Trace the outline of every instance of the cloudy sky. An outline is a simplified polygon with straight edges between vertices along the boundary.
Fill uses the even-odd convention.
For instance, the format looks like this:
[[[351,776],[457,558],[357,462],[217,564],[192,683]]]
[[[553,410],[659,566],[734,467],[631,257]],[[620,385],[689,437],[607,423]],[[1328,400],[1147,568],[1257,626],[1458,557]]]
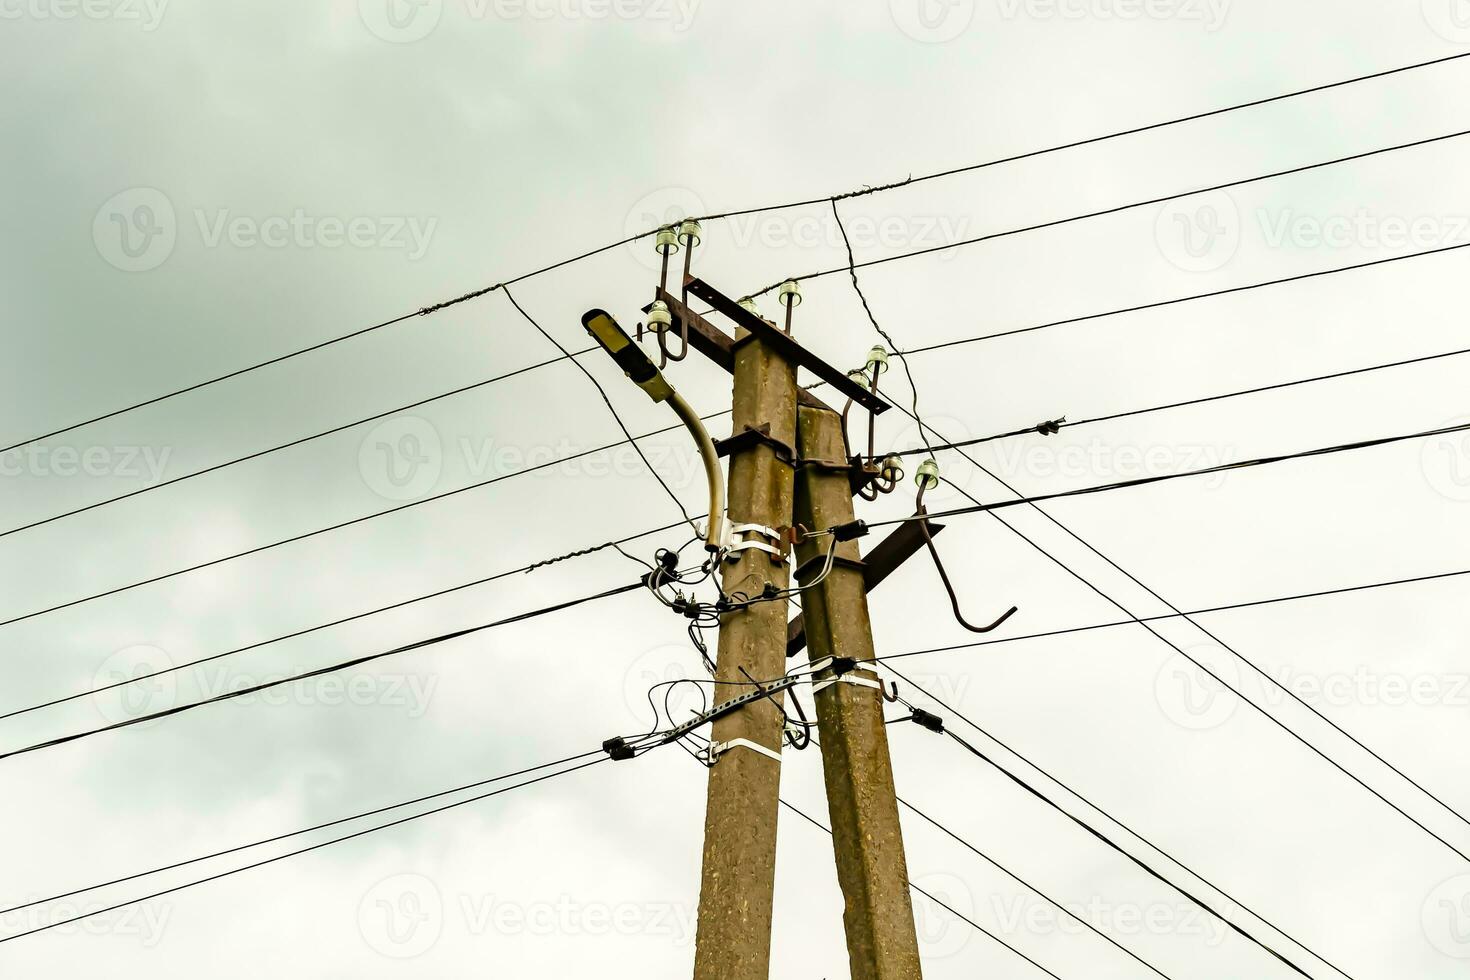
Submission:
[[[676,217],[824,197],[1470,50],[1470,7],[1459,0],[875,0],[834,6],[692,0],[252,0],[0,0],[4,447],[503,281]],[[551,358],[557,350],[497,292],[0,455],[0,714],[324,624],[672,522],[677,511],[628,448],[555,462],[622,438],[592,385],[565,361],[400,412],[394,410]],[[1446,579],[1198,617],[1271,682],[1185,621],[1155,629],[1261,705],[1252,709],[1138,625],[912,657],[899,669],[1053,775],[1061,786],[947,714],[955,730],[1320,978],[1367,980],[1450,980],[1470,970],[1470,864],[1268,719],[1270,713],[1458,850],[1470,850],[1470,825],[1291,700],[1287,688],[1462,814],[1470,806],[1466,578]],[[648,723],[647,687],[701,671],[680,620],[639,593],[0,763],[0,909],[578,753]],[[680,751],[609,764],[0,946],[0,976],[416,977],[689,975],[706,774]],[[1441,438],[1060,502],[1035,510],[954,518],[940,542],[972,620],[1021,607],[997,638],[1470,569],[1470,442]],[[860,274],[875,314],[902,346],[919,347],[1470,242],[1470,136],[875,267]],[[920,410],[946,439],[989,435],[1064,415],[1077,420],[1467,348],[1461,288],[1470,257],[1455,252],[914,355]],[[843,202],[859,260],[901,254],[1465,130],[1470,59]],[[982,446],[973,457],[1020,493],[1036,494],[1456,424],[1469,417],[1470,357],[1450,358]],[[1174,979],[1294,975],[952,743],[907,724],[889,731],[902,796]],[[624,584],[637,566],[605,551],[260,647],[148,683],[0,720],[0,749],[9,749]],[[1149,971],[924,821],[904,814],[911,878],[1064,978],[1135,978]],[[788,813],[780,824],[772,976],[845,977],[840,901],[828,838]],[[826,203],[708,223],[696,269],[733,296],[846,260]],[[563,345],[584,347],[579,314],[598,305],[633,323],[656,278],[646,240],[517,284],[512,294]],[[873,597],[880,653],[967,643],[928,563],[915,560]],[[1032,978],[1040,971],[934,905],[914,900],[929,977]],[[810,280],[795,330],[831,363],[855,368],[876,338],[845,274]],[[0,916],[0,938],[323,840],[320,834]],[[705,503],[694,450],[675,432],[646,441],[647,455],[693,513]],[[635,433],[671,423],[600,356],[583,358]],[[824,820],[820,759],[815,749],[784,760],[783,796]],[[669,373],[702,413],[728,407],[729,378],[693,357]],[[382,413],[386,417],[51,523],[32,523]],[[40,615],[33,613],[407,504],[406,510]],[[944,473],[982,501],[1012,493],[951,452]],[[1231,901],[1078,799],[1075,790],[1233,896]],[[881,447],[913,448],[918,434],[897,411],[879,429]],[[672,532],[632,544],[641,556],[685,540]],[[863,516],[907,513],[909,487]]]

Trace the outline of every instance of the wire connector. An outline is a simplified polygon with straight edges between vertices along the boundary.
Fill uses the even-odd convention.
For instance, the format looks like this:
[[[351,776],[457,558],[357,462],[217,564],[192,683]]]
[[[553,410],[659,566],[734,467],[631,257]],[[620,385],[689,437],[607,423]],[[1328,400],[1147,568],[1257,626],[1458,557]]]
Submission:
[[[918,708],[914,708],[910,720],[929,731],[940,734],[944,733],[944,725],[942,717]]]
[[[1055,420],[1044,421],[1035,426],[1035,431],[1044,436],[1056,435],[1059,432],[1062,425],[1066,424],[1067,418],[1063,417]]]
[[[870,532],[867,523],[861,520],[855,520],[851,522],[833,527],[832,532],[838,542],[854,540],[865,536]]]
[[[636,753],[633,747],[627,744],[623,737],[615,737],[602,742],[602,750],[607,753],[612,761],[622,761],[634,759]]]

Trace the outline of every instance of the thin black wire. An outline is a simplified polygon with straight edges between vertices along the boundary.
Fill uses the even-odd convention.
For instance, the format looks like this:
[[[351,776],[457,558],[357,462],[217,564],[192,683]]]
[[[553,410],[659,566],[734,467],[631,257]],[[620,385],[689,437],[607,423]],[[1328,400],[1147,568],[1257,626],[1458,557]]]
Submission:
[[[1208,666],[1144,622],[1119,601],[1055,556],[992,510],[991,516],[1039,552],[1122,612],[1180,656],[1187,660],[1341,773],[1461,858],[1470,862],[1470,856],[1349,770],[1316,745],[1252,699]],[[957,450],[968,460],[1050,521],[1121,572],[1122,568],[1036,504],[1037,498],[1020,498],[1019,492],[1006,481],[976,461],[962,450]],[[1342,449],[1342,448],[1311,451],[1308,455],[1315,455]],[[962,487],[956,488],[971,501],[976,499]],[[1408,437],[1374,441],[1378,445]],[[1452,810],[1462,821],[1464,816]],[[1437,796],[1436,801],[1447,807]],[[1245,660],[1236,650],[1235,655]]]
[[[1226,917],[1205,901],[1179,885],[1078,817],[946,727],[944,733],[956,742],[1030,794],[1070,820],[1093,837],[1127,859],[1152,877],[1174,890],[1249,941],[1298,974],[1311,979],[1311,975],[1284,955]]]
[[[577,755],[477,781],[456,787],[284,833],[106,881],[77,888],[0,910],[1,917],[24,909],[143,878],[325,829],[499,782],[520,777],[552,767],[604,754],[600,748]]]
[[[920,418],[918,407],[919,392],[912,373],[906,354],[898,352],[898,346],[890,334],[879,324],[861,287],[857,276],[855,256],[835,198],[831,203],[832,214],[842,238],[847,258],[847,266],[852,286],[860,301],[870,323],[883,340],[887,343],[890,350],[894,351],[902,366],[912,394],[912,414],[916,419]],[[919,439],[927,444],[923,422],[918,425]],[[875,367],[873,371],[877,372],[881,368]]]
[[[407,816],[391,822],[368,828],[268,858],[110,906],[50,922],[32,929],[0,938],[0,943],[7,942],[161,897],[247,871],[400,825],[431,815],[483,800],[581,770],[608,761],[606,755],[574,766],[542,775],[526,781]]]
[[[1256,290],[1376,267],[1470,248],[1470,243],[1461,243],[1334,268],[1322,270],[1163,300],[1097,313],[1087,314],[1009,330],[947,341],[911,349],[905,353],[917,354],[1090,321]]]
[[[1470,422],[1431,430],[1381,438],[1223,464],[1196,470],[1138,478],[1106,484],[991,503],[977,503],[973,506],[932,513],[923,517],[915,516],[890,519],[869,523],[870,529],[922,520],[934,520],[975,513],[990,512],[1016,506],[1033,506],[1040,502],[1119,490],[1185,478],[1219,473],[1394,444],[1405,441],[1470,430]],[[989,475],[995,475],[981,467]]]
[[[1100,210],[928,247],[909,252],[857,262],[853,268],[867,268],[1036,231],[1043,230],[1168,202],[1191,196],[1225,190],[1292,175],[1296,175],[1390,153],[1417,148],[1470,135],[1470,130],[1464,130],[1287,169],[1153,198]],[[840,266],[800,276],[786,277],[782,281],[806,281],[848,271],[848,266]],[[750,295],[761,295],[780,285],[775,283]]]
[[[926,181],[996,166],[1090,145],[1295,98],[1459,60],[1470,55],[1462,53],[1380,71],[1123,130],[898,181],[831,196],[707,215],[698,219],[708,221],[806,206],[873,194]],[[33,437],[1,449],[1,453],[144,407],[419,316],[425,316],[586,259],[652,235],[658,229],[650,229],[553,263],[501,283],[478,289],[365,328],[116,410]]]
[[[1065,915],[1086,928],[1158,976],[1173,980],[1168,975],[1086,919],[1074,913],[1033,884],[1018,875],[976,847],[970,842],[931,816],[901,797],[895,797],[899,803],[944,833],[955,841],[1052,905]],[[900,721],[907,719],[894,719]]]
[[[527,313],[507,288],[501,290],[517,312],[566,358],[571,360],[595,388],[627,440],[649,471],[678,509],[685,521],[698,534],[698,530],[693,519],[676,494],[644,453],[628,428],[605,390],[588,368],[579,361],[558,341]]]
[[[1315,383],[1470,354],[1470,348],[1466,348],[1305,378],[1169,403],[1152,407],[1125,411],[1069,422],[1062,418],[1051,423],[1059,430],[1149,414]],[[969,447],[1016,436],[1037,433],[1042,427],[1034,425],[1029,427],[1005,433],[936,446],[931,446],[900,451],[891,455],[905,456],[928,452]]]
[[[1316,959],[1350,980],[1355,980],[1351,975],[1242,901],[1127,824],[1021,752],[901,672],[896,668],[889,666],[888,670],[913,688],[1024,763],[1147,846],[1207,886],[1232,904],[1240,908]]]
[[[1055,980],[1062,980],[1056,974],[995,933],[986,928],[910,880],[907,883],[910,888],[939,905],[978,931],[996,942]],[[832,835],[831,829],[827,827],[782,797],[780,804],[825,833]]]
[[[32,744],[0,754],[0,761],[73,742],[85,738],[180,714],[201,707],[256,693],[282,685],[294,683],[409,652],[440,644],[492,629],[563,611],[587,603],[643,589],[645,585],[640,581],[591,595],[541,608],[489,623],[450,632],[412,643],[239,689],[229,691],[201,700],[138,716],[108,725]]]
[[[5,626],[120,593],[245,557],[433,502],[520,476],[561,465],[598,453],[607,451],[627,444],[626,440],[609,444],[451,490],[270,543],[90,595],[65,602],[1,621],[0,627]],[[638,438],[647,438],[681,429],[682,425],[676,424],[646,433]],[[706,420],[728,414],[726,410],[702,417]]]
[[[861,662],[881,663],[918,656],[1038,639],[1052,638],[1126,626],[1233,611],[1314,598],[1326,597],[1410,584],[1416,584],[1470,575],[1470,569],[1460,570],[1304,593],[1295,594],[1175,612],[1014,636],[989,639],[873,657]]]
[[[275,446],[203,468],[199,470],[59,514],[1,531],[0,538],[38,527],[173,485],[239,464],[251,461],[371,422],[457,395],[481,388],[597,350],[593,347],[543,361],[506,373],[334,427]]]
[[[331,621],[253,643],[105,685],[0,714],[0,721],[172,673],[316,632],[520,574],[528,573],[542,567],[577,557],[586,556],[636,540],[684,526],[680,521],[554,558],[544,560],[519,568],[497,573],[468,582],[360,612]]]

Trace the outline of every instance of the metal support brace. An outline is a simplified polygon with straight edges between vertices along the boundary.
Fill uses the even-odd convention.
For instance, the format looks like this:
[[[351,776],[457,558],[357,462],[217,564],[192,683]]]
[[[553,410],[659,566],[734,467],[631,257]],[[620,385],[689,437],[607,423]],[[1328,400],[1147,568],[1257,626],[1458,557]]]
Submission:
[[[737,748],[745,748],[772,759],[778,763],[782,762],[780,753],[745,738],[738,738],[725,742],[711,742],[707,748],[702,754],[703,760],[712,765],[725,753]]]

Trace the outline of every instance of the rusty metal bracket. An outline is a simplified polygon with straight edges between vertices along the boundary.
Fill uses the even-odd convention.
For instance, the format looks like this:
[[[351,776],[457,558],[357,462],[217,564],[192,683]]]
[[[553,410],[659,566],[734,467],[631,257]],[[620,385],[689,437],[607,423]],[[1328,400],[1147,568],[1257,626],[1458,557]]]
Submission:
[[[770,423],[763,423],[758,427],[745,426],[742,432],[733,434],[729,438],[715,442],[718,457],[724,458],[757,445],[765,445],[774,450],[777,459],[789,466],[795,466],[796,451],[790,445],[770,435]]]
[[[688,277],[685,282],[688,292],[751,333],[792,363],[807,369],[837,390],[876,414],[881,414],[891,407],[889,403],[866,386],[858,384],[843,371],[831,365],[796,341],[770,322],[741,306],[737,302],[697,277]]]

